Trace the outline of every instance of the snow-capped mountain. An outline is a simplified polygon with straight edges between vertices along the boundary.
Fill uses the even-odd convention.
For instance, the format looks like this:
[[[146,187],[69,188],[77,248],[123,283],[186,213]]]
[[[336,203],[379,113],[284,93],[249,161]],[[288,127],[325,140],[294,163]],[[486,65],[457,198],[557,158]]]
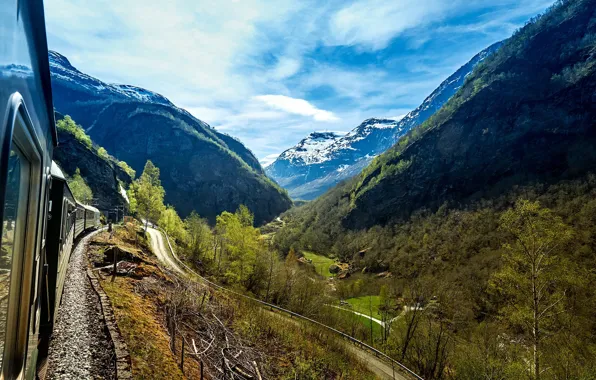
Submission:
[[[110,84],[77,70],[65,57],[55,52],[50,52],[49,56],[54,107],[57,112],[70,116],[87,131],[93,142],[103,147],[115,157],[128,163],[137,173],[141,173],[147,160],[151,160],[161,171],[161,178],[166,202],[175,206],[181,216],[186,216],[194,210],[211,221],[224,210],[234,210],[241,204],[246,205],[255,214],[255,222],[259,224],[269,221],[291,206],[291,200],[283,191],[266,179],[262,168],[253,153],[238,140],[226,134],[219,132],[183,109],[175,106],[165,97],[157,93],[130,85]],[[64,160],[77,163],[77,156],[66,151]],[[23,68],[12,68],[13,71],[23,72]],[[86,168],[83,166],[79,168],[83,174]],[[67,143],[62,147],[67,150]]]
[[[132,85],[109,84],[81,72],[71,65],[68,59],[62,55],[54,51],[49,51],[49,60],[52,79],[61,80],[64,85],[70,84],[78,90],[84,89],[95,93],[102,96],[110,96],[125,100],[130,100],[174,106],[168,99],[161,95]]]
[[[342,180],[356,175],[371,162],[374,157],[382,153],[392,146],[409,130],[422,123],[443,106],[459,89],[464,83],[465,79],[479,63],[496,51],[503,42],[497,42],[479,53],[444,81],[425,99],[423,103],[400,120],[379,119],[373,118],[366,120],[347,134],[338,138],[328,139],[316,149],[309,150],[300,148],[304,143],[310,141],[310,135],[295,146],[285,151],[270,165],[265,170],[267,174],[288,190],[293,199],[313,199]],[[295,159],[294,152],[300,152],[300,159]]]
[[[296,165],[306,165],[324,161],[323,153],[329,145],[333,144],[337,140],[343,136],[334,132],[312,132],[295,146],[281,153],[278,159],[284,160]]]

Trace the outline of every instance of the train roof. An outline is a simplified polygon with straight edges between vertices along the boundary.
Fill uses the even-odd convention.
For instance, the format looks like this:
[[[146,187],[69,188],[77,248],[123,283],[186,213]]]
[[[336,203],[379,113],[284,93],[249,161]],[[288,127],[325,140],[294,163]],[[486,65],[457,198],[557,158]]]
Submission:
[[[65,176],[62,170],[55,161],[52,161],[51,170],[51,175],[53,180],[57,179],[63,182],[64,194],[64,196],[68,198],[71,202],[75,203],[76,201],[75,197],[74,196],[71,191]]]
[[[53,177],[66,181],[66,178],[63,172],[60,167],[59,167],[55,161],[52,161],[51,169],[51,173],[52,177]]]
[[[90,211],[94,212],[99,213],[99,210],[96,208],[91,206],[85,205],[77,201],[77,205],[84,208],[85,209],[89,211]]]

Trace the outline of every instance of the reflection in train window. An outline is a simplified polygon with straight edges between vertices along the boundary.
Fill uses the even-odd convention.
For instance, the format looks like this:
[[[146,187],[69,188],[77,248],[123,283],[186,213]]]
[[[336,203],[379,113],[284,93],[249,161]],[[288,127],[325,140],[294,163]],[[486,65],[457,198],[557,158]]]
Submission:
[[[8,313],[11,274],[20,263],[24,246],[24,232],[25,228],[30,172],[30,165],[20,149],[13,144],[9,157],[6,191],[4,206],[4,214],[2,224],[2,243],[0,249],[0,360],[1,362],[6,342],[6,328]]]

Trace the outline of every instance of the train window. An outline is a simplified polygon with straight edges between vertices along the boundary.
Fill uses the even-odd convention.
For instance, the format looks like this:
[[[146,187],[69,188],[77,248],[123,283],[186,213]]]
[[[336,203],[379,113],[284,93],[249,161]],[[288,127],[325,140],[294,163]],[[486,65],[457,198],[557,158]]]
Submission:
[[[30,172],[30,166],[21,150],[14,145],[10,152],[8,164],[8,171],[4,211],[2,238],[0,253],[0,352],[4,352],[6,340],[6,325],[8,317],[8,308],[12,270],[19,265],[13,265],[13,261],[17,261],[23,256],[25,223],[26,217]]]
[[[63,211],[61,221],[63,221],[61,228],[61,240],[62,238],[61,245],[65,244],[70,229],[69,212],[69,205],[66,198],[64,198],[63,201]],[[59,253],[61,253],[63,248],[59,248]]]
[[[35,336],[28,336],[28,325],[36,326],[37,314],[30,303],[35,287],[35,278],[31,275],[37,272],[38,251],[36,250],[38,217],[43,176],[41,148],[24,107],[19,102],[15,108],[16,114],[14,120],[12,140],[7,162],[5,198],[3,202],[2,238],[0,257],[0,354],[2,378],[17,378],[21,376],[32,346],[26,343]]]

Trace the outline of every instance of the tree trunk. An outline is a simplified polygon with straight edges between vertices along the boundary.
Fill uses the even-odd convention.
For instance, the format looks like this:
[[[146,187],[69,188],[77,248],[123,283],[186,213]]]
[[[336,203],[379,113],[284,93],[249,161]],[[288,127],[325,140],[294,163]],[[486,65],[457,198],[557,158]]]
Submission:
[[[535,380],[540,380],[540,349],[539,345],[540,341],[539,320],[539,305],[538,294],[536,286],[537,277],[535,267],[533,264],[532,271],[532,281],[533,303],[533,354],[534,364]]]
[[[269,272],[268,283],[267,288],[265,301],[269,302],[270,287],[271,285],[272,277],[273,263],[273,259],[272,254],[273,253],[269,252],[270,256],[270,265]]]
[[[408,322],[407,317],[407,309],[405,313],[407,325],[406,335],[404,341],[401,354],[401,360],[404,361],[408,348],[418,324],[418,317],[419,317],[418,313],[419,313],[418,305],[417,303],[412,311],[413,314],[411,318]]]
[[[220,249],[218,261],[218,267],[217,269],[219,275],[222,272],[220,271],[221,265],[221,260],[223,252],[223,242],[220,247]]]

